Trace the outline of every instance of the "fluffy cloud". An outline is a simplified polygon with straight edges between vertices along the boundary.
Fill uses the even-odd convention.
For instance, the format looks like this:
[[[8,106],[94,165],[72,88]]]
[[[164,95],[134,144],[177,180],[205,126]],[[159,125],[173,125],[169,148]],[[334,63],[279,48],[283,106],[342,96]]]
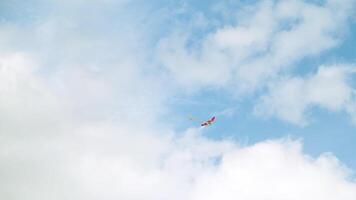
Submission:
[[[339,44],[345,34],[346,26],[352,12],[355,1],[337,1],[329,0],[319,4],[301,1],[289,0],[287,1],[262,1],[239,10],[236,18],[236,23],[232,25],[219,27],[214,31],[200,38],[187,34],[189,27],[185,27],[181,30],[176,30],[173,35],[162,40],[159,47],[159,54],[158,58],[180,82],[184,84],[203,86],[218,86],[235,85],[234,89],[239,92],[250,92],[262,87],[272,78],[288,67],[294,66],[296,62],[306,57],[317,55]]]
[[[341,65],[334,65],[334,72],[326,72],[330,75],[322,75],[326,70],[321,70],[315,79],[305,82],[309,78],[295,77],[290,73],[290,68],[298,68],[298,62],[306,58],[316,56],[340,44],[347,33],[347,25],[353,13],[352,9],[355,5],[355,1],[338,1],[328,0],[320,3],[290,0],[286,1],[263,1],[247,6],[242,6],[238,13],[232,16],[236,18],[236,22],[232,25],[219,27],[200,38],[194,35],[189,35],[189,26],[181,30],[175,30],[174,34],[161,40],[158,49],[158,58],[169,71],[174,79],[184,86],[191,88],[217,87],[232,90],[239,95],[263,93],[265,88],[269,88],[271,94],[264,95],[255,109],[255,113],[265,116],[274,116],[296,124],[306,124],[308,120],[304,115],[306,110],[314,105],[322,107],[332,111],[347,111],[354,119],[355,107],[353,85],[346,83],[345,71]],[[280,78],[287,74],[288,78]],[[304,92],[306,84],[308,92]],[[355,68],[353,65],[347,68]]]
[[[302,153],[300,142],[287,140],[268,141],[249,146],[243,147],[228,141],[213,141],[202,137],[200,131],[195,129],[189,130],[180,137],[165,137],[159,134],[150,132],[149,129],[142,130],[125,125],[115,126],[105,123],[91,123],[53,137],[32,137],[25,141],[17,139],[1,146],[1,166],[2,180],[0,181],[2,198],[13,199],[104,199],[181,199],[241,199],[252,200],[264,198],[269,199],[321,199],[334,200],[338,199],[353,200],[356,196],[356,184],[351,180],[349,171],[330,154],[326,154],[313,158]]]
[[[307,77],[285,77],[269,86],[269,93],[261,97],[259,104],[255,108],[255,113],[259,115],[270,116],[276,116],[287,121],[298,124],[305,124],[307,120],[304,112],[309,108],[316,106],[335,112],[347,111],[353,118],[355,114],[352,109],[355,105],[355,90],[350,83],[350,80],[355,71],[354,66],[336,65],[338,66],[320,67],[316,73]]]
[[[221,165],[215,170],[201,176],[194,192],[194,199],[244,199],[248,200],[267,199],[330,199],[339,198],[352,199],[355,194],[355,185],[344,182],[345,172],[334,157],[328,154],[322,155],[318,159],[313,159],[301,153],[299,142],[281,141],[269,141],[252,146],[235,150],[224,155]],[[342,191],[339,190],[340,186],[334,185],[335,183],[346,186]]]
[[[20,129],[25,128],[22,126],[30,127],[35,129],[51,124],[51,116],[56,116],[61,112],[58,106],[58,100],[53,92],[46,86],[45,81],[35,74],[36,70],[38,67],[38,62],[29,55],[22,52],[1,54],[0,55],[0,120],[1,118],[0,127],[1,132],[7,132],[7,129],[14,130],[11,128]],[[21,127],[17,125],[21,123]]]

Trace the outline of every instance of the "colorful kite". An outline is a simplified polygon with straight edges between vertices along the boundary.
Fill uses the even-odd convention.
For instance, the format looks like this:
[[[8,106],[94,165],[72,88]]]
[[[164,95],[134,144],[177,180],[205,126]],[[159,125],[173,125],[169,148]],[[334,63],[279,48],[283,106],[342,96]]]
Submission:
[[[208,126],[215,122],[215,116],[213,117],[209,120],[206,121],[201,124],[201,126],[206,127],[204,126]]]

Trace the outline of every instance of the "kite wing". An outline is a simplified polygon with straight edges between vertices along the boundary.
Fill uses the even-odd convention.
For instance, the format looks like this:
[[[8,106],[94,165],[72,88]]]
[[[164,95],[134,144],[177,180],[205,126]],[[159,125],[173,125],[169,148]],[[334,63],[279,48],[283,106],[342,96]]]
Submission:
[[[215,116],[213,116],[210,121],[213,122],[215,121]]]

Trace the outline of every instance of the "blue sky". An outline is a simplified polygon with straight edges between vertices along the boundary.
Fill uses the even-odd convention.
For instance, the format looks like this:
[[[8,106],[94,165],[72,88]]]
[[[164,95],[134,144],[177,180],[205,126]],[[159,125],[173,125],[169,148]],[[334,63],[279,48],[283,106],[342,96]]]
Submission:
[[[193,103],[176,103],[176,111],[183,119],[188,115],[198,116],[202,120],[206,114],[211,115],[215,112],[229,108],[235,110],[231,116],[222,116],[216,127],[212,127],[211,130],[207,130],[207,136],[214,138],[218,138],[231,137],[244,142],[253,143],[264,140],[284,137],[288,136],[294,138],[302,139],[304,143],[306,152],[315,156],[323,152],[332,152],[350,168],[356,169],[356,161],[354,158],[355,147],[353,142],[356,141],[355,126],[350,120],[345,112],[329,112],[324,109],[316,108],[312,108],[308,112],[312,119],[310,124],[306,126],[297,126],[274,118],[262,119],[252,114],[253,107],[256,102],[256,96],[252,95],[239,99],[235,99],[231,94],[219,89],[208,90],[186,98],[193,101]],[[350,20],[345,30],[346,33],[339,45],[315,56],[303,58],[295,64],[292,74],[299,75],[304,75],[315,72],[319,66],[341,62],[346,63],[354,63],[356,56],[355,52],[356,40],[354,36],[356,33],[356,26],[355,21]],[[215,17],[211,7],[215,6],[214,2],[203,2],[192,1],[189,5],[192,10],[196,10],[202,12],[211,17]],[[190,122],[181,125],[181,128],[188,126]],[[354,82],[353,77],[350,82]]]
[[[24,2],[17,0],[0,1],[0,165],[0,177],[0,199],[153,199],[182,199],[195,200],[236,199],[253,200],[257,199],[354,200],[356,196],[355,174],[356,170],[355,148],[356,134],[356,31],[355,0],[289,1],[268,0],[214,1],[183,0],[179,1],[107,0],[61,0],[33,0]],[[217,123],[205,128],[200,127],[200,123],[212,116],[217,116]]]

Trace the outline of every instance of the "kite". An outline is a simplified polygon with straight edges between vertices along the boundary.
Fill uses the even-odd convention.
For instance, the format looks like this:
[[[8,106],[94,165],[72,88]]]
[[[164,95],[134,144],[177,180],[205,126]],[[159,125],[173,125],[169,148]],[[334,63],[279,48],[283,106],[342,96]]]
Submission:
[[[215,116],[212,117],[212,118],[202,123],[201,126],[204,127],[208,126],[215,122]]]

